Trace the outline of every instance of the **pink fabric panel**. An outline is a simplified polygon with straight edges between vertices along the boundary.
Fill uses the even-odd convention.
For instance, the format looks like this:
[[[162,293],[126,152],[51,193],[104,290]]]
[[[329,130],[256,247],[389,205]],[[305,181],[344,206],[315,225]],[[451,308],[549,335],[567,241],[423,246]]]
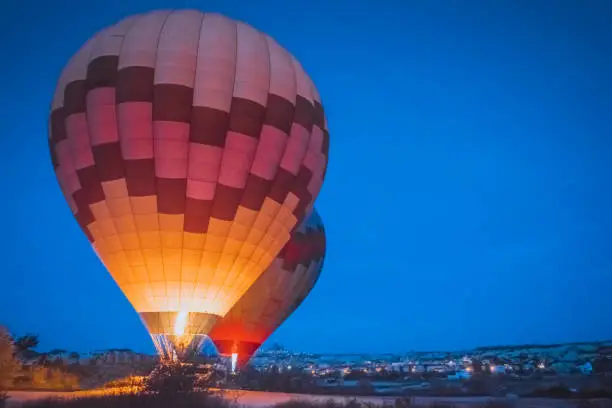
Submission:
[[[318,168],[321,162],[321,158],[322,154],[320,152],[316,152],[311,150],[306,152],[306,154],[303,160],[303,166],[307,168],[313,172],[314,173]]]
[[[123,158],[127,160],[149,159],[154,157],[154,148],[152,139],[129,139],[125,140],[121,139],[122,154]]]
[[[136,15],[125,18],[112,26],[107,28],[100,34],[98,39],[92,48],[91,53],[89,57],[89,61],[101,56],[111,55],[119,55],[124,37],[132,25],[140,16]]]
[[[81,188],[80,184],[73,161],[71,148],[69,139],[66,139],[59,142],[56,146],[56,151],[59,164],[58,173],[58,178],[65,189],[65,193],[71,196],[73,193]]]
[[[126,160],[154,158],[153,128],[152,119],[152,104],[148,102],[126,102],[117,105],[118,125],[118,129],[121,136],[121,141],[122,155]]]
[[[323,180],[323,165],[325,158],[321,153],[318,161],[318,165],[313,173],[313,175],[306,189],[315,197],[316,197],[322,186]]]
[[[119,140],[118,136],[116,120],[115,89],[110,87],[106,88],[98,88],[91,91],[87,94],[87,118],[90,134],[92,147],[106,143],[115,142]]]
[[[313,126],[312,132],[310,136],[308,150],[303,162],[304,166],[314,172],[321,164],[324,157],[322,153],[321,154],[323,139],[323,131],[316,126]]]
[[[70,142],[67,138],[57,143],[55,148],[57,157],[59,163],[59,167],[62,171],[62,173],[72,172],[76,171],[75,170],[73,162]]]
[[[52,104],[52,110],[63,106],[64,96],[64,91],[67,84],[76,80],[82,80],[86,78],[87,68],[89,60],[89,56],[94,45],[98,38],[98,35],[95,35],[82,46],[76,54],[74,54],[62,72],[58,81]]]
[[[155,175],[161,178],[176,179],[183,179],[187,178],[187,170],[185,164],[185,160],[179,159],[174,159],[156,158],[155,161]]]
[[[91,148],[81,148],[73,152],[75,165],[76,169],[80,170],[94,165],[94,160]]]
[[[67,201],[72,212],[75,215],[78,210],[78,208],[71,194],[68,193],[68,191],[65,180],[60,169],[61,168],[57,168],[55,172],[60,188],[64,196]]]
[[[70,142],[74,163],[74,167],[77,169],[81,169],[95,165],[91,148],[87,121],[85,113],[78,113],[68,116],[65,121],[67,137]]]
[[[268,50],[270,59],[270,78],[269,93],[278,95],[295,104],[297,88],[296,78],[291,55],[271,38],[267,37]]]
[[[308,147],[310,136],[307,130],[300,125],[294,123],[292,127],[290,136],[288,140],[287,146],[281,162],[281,167],[295,175],[297,174],[302,163]]]
[[[187,178],[187,160],[188,154],[189,124],[177,122],[166,122],[158,121],[153,123],[155,164],[156,176],[163,178]]]
[[[251,153],[255,151],[258,143],[257,139],[238,133],[229,131],[225,143],[225,150],[229,149],[238,151],[246,153]]]
[[[234,75],[236,59],[236,26],[234,22],[218,14],[208,13],[204,15],[200,32],[199,39],[194,87],[194,95],[193,106],[203,106],[229,112],[234,85]]]
[[[160,83],[183,85],[191,88],[194,84],[197,55],[199,36],[203,15],[200,11],[192,10],[179,10],[171,13],[167,18],[163,26],[157,49],[154,84],[162,84]]]
[[[187,181],[187,197],[202,200],[213,200],[216,187],[216,182],[204,181],[189,179]]]
[[[63,185],[65,186],[65,193],[71,196],[77,191],[81,188],[77,173],[73,171],[71,173],[65,170],[60,172],[60,176],[63,181]]]
[[[233,132],[228,132],[225,149],[224,148],[219,178],[219,183],[232,187],[239,188],[244,188],[253,160],[257,146],[257,140],[248,136]]]
[[[124,38],[119,59],[118,70],[130,66],[151,67],[155,67],[156,54],[157,46],[163,24],[170,11],[154,11],[144,15],[135,22],[131,27]]]
[[[315,102],[321,103],[321,99],[317,88],[312,84],[313,94],[313,98]],[[311,82],[312,83],[312,79]]]
[[[264,125],[262,130],[251,170],[251,173],[267,180],[273,180],[284,153],[285,147],[287,143],[288,137],[284,132],[272,126]]]
[[[309,142],[309,151],[320,152],[322,151],[323,141],[324,137],[323,136],[323,130],[321,129],[317,126],[313,126]]]
[[[257,31],[252,27],[243,23],[237,23],[237,56],[233,96],[251,100],[265,106],[267,101],[270,79],[270,65],[268,53],[268,46],[266,41],[264,35]]]
[[[194,179],[204,181],[208,181],[216,183],[218,176],[223,153],[223,148],[216,146],[205,145],[198,143],[189,143],[189,170],[188,174],[190,179]]]
[[[309,102],[313,103],[313,92],[311,82],[304,71],[300,63],[296,59],[292,57],[293,64],[297,83],[297,93],[308,100]]]

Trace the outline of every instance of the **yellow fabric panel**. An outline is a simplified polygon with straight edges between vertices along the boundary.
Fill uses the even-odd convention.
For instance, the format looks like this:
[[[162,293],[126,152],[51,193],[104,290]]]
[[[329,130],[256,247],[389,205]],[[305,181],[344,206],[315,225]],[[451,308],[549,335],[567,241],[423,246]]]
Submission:
[[[134,214],[153,214],[157,217],[157,196],[145,196],[143,197],[130,197],[131,207]]]
[[[188,266],[184,265],[182,268],[181,275],[181,281],[184,283],[189,283],[195,285],[197,281],[198,275],[198,267],[196,266]]]
[[[109,209],[107,205],[106,201],[101,201],[90,205],[89,206],[94,216],[94,217],[98,222],[111,219],[112,217]]]
[[[206,234],[193,233],[187,232],[183,232],[183,248],[191,250],[199,250],[199,251],[203,250],[206,237]]]
[[[214,235],[209,232],[206,237],[204,248],[205,252],[222,252],[224,245],[225,241],[225,237],[222,237]],[[203,261],[207,257],[203,256]]]
[[[135,250],[140,249],[140,245],[138,235],[135,233],[120,233],[119,235],[123,249],[124,251],[131,250]]]
[[[259,213],[258,211],[252,210],[242,206],[239,206],[237,212],[234,222],[236,223],[250,228],[253,224]]]
[[[116,228],[115,224],[112,218],[107,218],[98,220],[98,224],[100,228],[100,229],[105,236],[116,235],[118,232]]]
[[[128,215],[124,215],[119,217],[114,217],[116,228],[119,233],[132,233],[136,234],[137,230],[135,221],[133,216],[128,213]]]
[[[116,234],[108,234],[106,237],[106,242],[109,253],[117,253],[123,250],[119,236]]]
[[[119,179],[117,180],[102,182],[102,186],[106,199],[111,199],[115,198],[128,197],[127,185],[126,184],[125,179]]]
[[[111,199],[107,197],[106,201],[108,209],[113,218],[119,218],[124,216],[128,216],[132,217],[132,213],[130,199],[126,196],[127,197],[115,198]]]
[[[183,233],[180,231],[173,231],[164,230],[160,231],[162,248],[179,249],[183,247]]]
[[[255,250],[256,247],[257,246],[249,242],[244,242],[241,248],[238,256],[242,258],[246,258],[246,259],[250,258]]]
[[[221,220],[215,218],[211,218],[209,224],[208,231],[208,235],[212,236],[221,237],[225,237],[228,235],[232,225],[232,221]]]
[[[159,219],[160,231],[172,231],[183,232],[184,220],[184,214],[158,214]]]
[[[134,217],[136,227],[139,233],[151,231],[160,231],[159,218],[157,214],[135,214]]]
[[[159,248],[161,248],[161,235],[159,231],[151,231],[143,232],[139,231],[139,238],[142,250],[147,249],[154,250],[154,252],[159,253]]]

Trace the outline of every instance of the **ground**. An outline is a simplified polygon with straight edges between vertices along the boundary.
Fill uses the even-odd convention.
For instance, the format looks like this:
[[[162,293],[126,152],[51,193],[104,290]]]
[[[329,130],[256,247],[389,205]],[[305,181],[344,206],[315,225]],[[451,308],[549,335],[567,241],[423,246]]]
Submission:
[[[240,405],[249,408],[259,408],[268,407],[276,404],[298,399],[312,401],[325,401],[331,399],[339,402],[348,400],[353,397],[315,395],[249,391],[224,391],[224,396],[229,399],[235,401]],[[68,392],[15,391],[10,392],[9,408],[19,407],[22,402],[53,397],[68,398],[77,396],[98,395],[108,390],[92,390],[90,391]],[[417,405],[424,406],[431,406],[441,402],[452,404],[457,408],[467,408],[479,406],[490,400],[505,400],[505,398],[475,397],[416,397],[413,402]],[[579,402],[574,400],[562,400],[538,398],[521,398],[516,401],[516,408],[571,408],[578,407]],[[392,404],[395,399],[391,397],[356,397],[361,401],[381,405],[386,402]]]

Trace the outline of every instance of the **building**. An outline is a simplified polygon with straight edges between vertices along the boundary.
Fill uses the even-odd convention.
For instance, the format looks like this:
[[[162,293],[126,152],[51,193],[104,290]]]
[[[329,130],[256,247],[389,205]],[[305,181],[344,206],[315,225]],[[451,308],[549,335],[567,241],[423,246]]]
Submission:
[[[581,373],[585,375],[589,375],[592,374],[593,370],[593,368],[591,362],[587,361],[587,362],[583,364],[578,367]]]
[[[467,370],[459,370],[454,373],[448,375],[448,379],[451,380],[463,380],[471,378],[471,373]]]

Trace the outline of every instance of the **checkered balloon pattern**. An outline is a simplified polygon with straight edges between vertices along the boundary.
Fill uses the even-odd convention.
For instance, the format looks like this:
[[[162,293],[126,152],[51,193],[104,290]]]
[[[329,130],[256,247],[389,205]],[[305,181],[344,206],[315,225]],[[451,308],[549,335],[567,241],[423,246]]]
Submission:
[[[317,90],[297,60],[271,38],[248,25],[217,14],[190,10],[150,12],[129,17],[99,32],[81,47],[67,64],[58,81],[50,113],[49,149],[57,178],[73,214],[98,255],[152,334],[182,333],[191,336],[206,334],[233,306],[270,265],[312,208],[325,176],[328,159],[329,137],[325,116]],[[177,320],[184,321],[177,331]]]
[[[222,355],[237,354],[239,367],[244,365],[261,345],[305,299],[313,288],[319,277],[323,267],[326,246],[325,231],[321,218],[315,209],[294,234],[274,261],[224,317],[215,325],[209,335]]]

